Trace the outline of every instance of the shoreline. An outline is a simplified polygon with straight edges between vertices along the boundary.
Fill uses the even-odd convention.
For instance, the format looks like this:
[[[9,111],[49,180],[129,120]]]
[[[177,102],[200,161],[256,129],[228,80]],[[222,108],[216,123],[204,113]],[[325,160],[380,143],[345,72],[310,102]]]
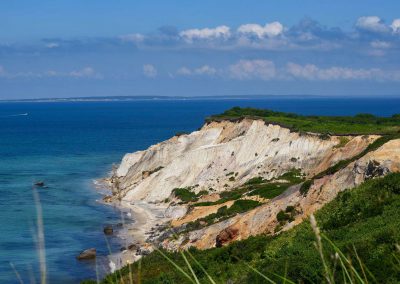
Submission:
[[[153,245],[149,239],[156,236],[160,233],[159,229],[163,227],[171,218],[167,216],[169,206],[164,206],[161,204],[155,204],[142,201],[128,201],[124,200],[118,201],[105,202],[104,197],[109,196],[107,193],[111,193],[109,184],[107,178],[102,178],[94,181],[95,187],[102,194],[103,198],[99,202],[106,206],[112,206],[121,213],[121,222],[122,226],[117,226],[113,225],[114,231],[111,237],[118,238],[121,245],[120,251],[111,253],[107,256],[109,273],[111,273],[127,265],[137,261],[144,255],[146,255],[153,251]]]

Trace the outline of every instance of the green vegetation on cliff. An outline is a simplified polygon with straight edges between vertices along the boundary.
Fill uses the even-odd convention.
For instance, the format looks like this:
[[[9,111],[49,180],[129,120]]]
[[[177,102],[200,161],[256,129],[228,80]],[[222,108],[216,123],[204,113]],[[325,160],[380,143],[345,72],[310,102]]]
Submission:
[[[294,131],[319,133],[324,134],[338,135],[355,134],[359,135],[370,134],[388,134],[399,133],[400,129],[400,114],[396,114],[390,117],[378,117],[371,114],[360,114],[353,116],[307,116],[290,113],[279,112],[252,108],[246,108],[234,107],[221,114],[211,116],[205,121],[235,120],[248,117],[251,118],[262,119],[268,123],[277,124],[288,128]]]
[[[391,174],[383,178],[369,180],[357,188],[343,192],[333,201],[322,208],[316,215],[322,238],[321,243],[323,249],[316,250],[316,236],[308,220],[289,231],[276,236],[259,236],[233,243],[225,247],[202,251],[191,249],[185,254],[162,251],[156,251],[145,257],[141,261],[108,276],[102,283],[130,283],[130,274],[135,284],[140,277],[140,283],[191,283],[182,271],[192,277],[194,273],[201,283],[211,283],[209,277],[218,283],[267,283],[265,276],[277,283],[283,283],[282,276],[296,283],[325,283],[328,276],[330,283],[398,283],[400,279],[400,174]],[[181,272],[171,262],[180,267]],[[186,260],[191,264],[189,269]]]

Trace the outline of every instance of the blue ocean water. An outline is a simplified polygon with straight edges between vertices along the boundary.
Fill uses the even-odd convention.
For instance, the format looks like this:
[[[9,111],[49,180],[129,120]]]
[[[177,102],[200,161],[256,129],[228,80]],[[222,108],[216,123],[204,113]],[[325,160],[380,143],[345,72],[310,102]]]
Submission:
[[[102,196],[93,185],[93,180],[105,176],[113,163],[118,163],[125,153],[143,149],[153,144],[170,137],[180,131],[190,132],[200,127],[206,116],[223,111],[234,106],[251,106],[306,114],[329,115],[346,115],[360,113],[371,113],[384,116],[400,113],[400,99],[392,98],[366,99],[299,98],[267,99],[150,100],[122,102],[75,102],[53,103],[0,103],[0,283],[18,283],[17,278],[10,265],[13,264],[26,283],[39,276],[37,252],[33,238],[36,214],[31,185],[38,180],[44,180],[48,188],[38,189],[43,209],[49,283],[78,283],[81,279],[95,278],[94,262],[77,262],[74,257],[82,250],[91,247],[96,247],[100,256],[106,256],[108,252],[107,243],[102,231],[104,224],[121,222],[119,212],[112,208],[97,202]],[[119,250],[119,240],[112,237],[107,239],[113,250]]]

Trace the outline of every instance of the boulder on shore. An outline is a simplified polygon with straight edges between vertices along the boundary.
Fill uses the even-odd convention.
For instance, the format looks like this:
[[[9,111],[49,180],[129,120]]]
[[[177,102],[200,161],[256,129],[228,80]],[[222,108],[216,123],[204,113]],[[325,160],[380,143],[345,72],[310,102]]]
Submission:
[[[136,244],[130,244],[128,247],[129,250],[137,250],[138,249],[138,245]]]
[[[96,250],[95,248],[91,248],[83,251],[76,257],[79,260],[87,260],[96,258]]]

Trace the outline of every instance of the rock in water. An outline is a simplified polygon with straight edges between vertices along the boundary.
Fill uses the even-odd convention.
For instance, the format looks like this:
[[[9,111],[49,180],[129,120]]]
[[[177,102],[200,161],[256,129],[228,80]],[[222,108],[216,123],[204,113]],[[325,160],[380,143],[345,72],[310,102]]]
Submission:
[[[87,260],[96,258],[96,249],[94,248],[89,248],[91,249],[87,249],[81,252],[77,257],[78,260]]]
[[[38,187],[44,187],[45,183],[42,181],[37,181],[37,183],[36,181],[34,185]]]
[[[113,229],[111,225],[108,225],[104,227],[103,231],[105,235],[112,235],[113,233]]]

